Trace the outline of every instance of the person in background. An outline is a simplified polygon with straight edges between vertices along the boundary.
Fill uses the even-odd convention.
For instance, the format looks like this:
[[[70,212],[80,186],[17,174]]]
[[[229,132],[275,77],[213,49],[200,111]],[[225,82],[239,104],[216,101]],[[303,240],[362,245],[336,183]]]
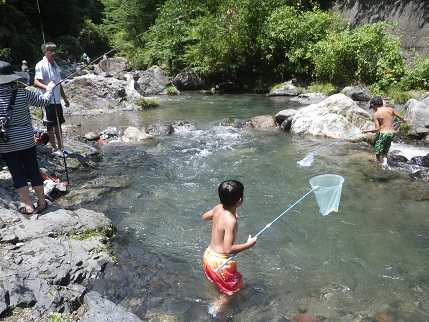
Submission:
[[[236,245],[235,241],[238,231],[238,217],[236,211],[243,203],[243,197],[244,187],[241,182],[234,180],[228,180],[221,183],[218,188],[220,203],[203,215],[202,219],[206,221],[211,219],[212,223],[211,242],[209,246],[206,250],[203,257],[204,270],[207,278],[211,281],[215,283],[217,287],[223,294],[216,302],[209,307],[209,313],[214,316],[219,312],[223,310],[223,306],[232,299],[231,295],[235,294],[243,287],[242,276],[237,270],[235,259],[231,260],[221,268],[217,270],[232,254],[236,254],[252,247],[256,242],[257,237],[249,237],[246,243]]]
[[[375,153],[374,162],[377,163],[381,158],[382,162],[382,169],[388,169],[387,156],[389,150],[393,139],[395,134],[394,121],[394,117],[398,118],[404,122],[408,121],[391,107],[385,107],[382,98],[377,95],[370,100],[370,104],[369,108],[372,108],[374,112],[373,119],[375,125],[374,129],[368,130],[361,132],[363,133],[377,132],[375,142]]]
[[[45,199],[43,181],[40,173],[37,159],[36,146],[29,108],[29,106],[36,106],[41,107],[49,104],[52,96],[55,85],[53,82],[49,82],[46,87],[46,91],[43,96],[26,89],[16,86],[16,81],[22,77],[21,73],[14,72],[12,66],[8,62],[0,61],[0,115],[3,120],[4,127],[0,141],[0,152],[11,174],[14,186],[25,205],[17,210],[22,214],[29,215],[36,213],[41,214],[48,206]],[[29,188],[27,184],[27,178],[29,178],[38,200],[36,206],[32,203]]]
[[[48,142],[49,144],[49,135],[46,131],[40,130],[34,130],[34,138],[36,145],[46,145]]]
[[[28,72],[29,70],[29,66],[28,68],[27,61],[25,60],[22,61],[21,70],[23,72]]]
[[[57,84],[54,90],[54,94],[50,104],[42,109],[43,119],[43,124],[47,127],[47,131],[49,135],[53,155],[61,157],[66,157],[72,152],[63,145],[60,125],[65,122],[61,101],[62,97],[67,108],[70,105],[61,83],[61,71],[55,60],[57,49],[56,45],[49,42],[41,45],[41,48],[44,55],[43,59],[36,64],[35,71],[34,86],[38,88],[38,92],[42,95],[45,91],[48,83],[52,81]]]

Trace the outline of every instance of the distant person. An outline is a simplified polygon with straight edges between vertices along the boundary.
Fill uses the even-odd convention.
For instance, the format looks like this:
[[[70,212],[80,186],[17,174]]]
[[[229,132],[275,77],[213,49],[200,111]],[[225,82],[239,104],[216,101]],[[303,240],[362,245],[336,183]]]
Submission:
[[[141,97],[140,90],[140,86],[138,82],[138,81],[140,77],[138,73],[134,73],[132,76],[132,78],[129,85],[129,89],[127,94],[132,97],[137,98]]]
[[[374,112],[373,119],[375,125],[374,129],[364,131],[361,133],[377,132],[375,142],[375,153],[374,162],[376,163],[382,159],[382,169],[388,169],[387,156],[393,139],[395,134],[394,121],[394,117],[398,118],[404,122],[408,121],[391,107],[385,107],[382,98],[377,95],[370,100],[370,104],[369,108],[372,108]]]
[[[27,64],[27,61],[25,60],[22,61],[21,70],[23,72],[27,72],[27,73],[29,72],[29,68]]]
[[[0,60],[0,113],[2,126],[0,144],[0,152],[11,174],[14,186],[25,205],[17,210],[23,215],[40,214],[48,207],[45,199],[43,181],[40,174],[37,158],[36,146],[29,108],[29,106],[35,106],[42,107],[50,104],[51,97],[53,96],[54,82],[49,82],[46,87],[46,91],[43,96],[22,88],[16,87],[16,81],[22,77],[22,76],[14,72],[10,64]],[[29,179],[38,199],[36,206],[32,203],[29,190],[27,183],[27,179]],[[13,108],[9,108],[12,104]]]
[[[54,95],[51,101],[51,104],[43,108],[42,107],[43,123],[47,127],[47,131],[49,135],[53,155],[61,157],[66,157],[72,152],[63,145],[60,125],[65,122],[61,101],[62,97],[67,108],[70,105],[61,83],[61,71],[55,60],[57,48],[55,44],[49,42],[42,45],[41,48],[44,55],[43,59],[36,64],[34,84],[38,89],[39,93],[44,93],[47,85],[52,80],[56,85],[57,84],[54,90]]]
[[[81,61],[86,64],[87,63],[88,55],[85,53],[84,52],[81,58]]]
[[[243,202],[244,185],[240,182],[235,180],[228,180],[221,183],[218,188],[220,203],[202,216],[202,220],[212,220],[211,243],[205,252],[203,257],[204,269],[206,276],[210,281],[214,282],[219,290],[224,293],[216,302],[209,307],[209,313],[215,316],[231,298],[230,296],[236,293],[243,287],[242,276],[237,270],[236,262],[233,258],[216,273],[216,269],[220,266],[233,254],[239,253],[255,245],[257,238],[249,236],[247,242],[243,244],[236,244],[235,241],[238,231],[238,216],[236,212],[237,208],[241,206]]]
[[[45,145],[49,143],[49,135],[46,131],[42,130],[34,130],[34,138],[36,145]]]

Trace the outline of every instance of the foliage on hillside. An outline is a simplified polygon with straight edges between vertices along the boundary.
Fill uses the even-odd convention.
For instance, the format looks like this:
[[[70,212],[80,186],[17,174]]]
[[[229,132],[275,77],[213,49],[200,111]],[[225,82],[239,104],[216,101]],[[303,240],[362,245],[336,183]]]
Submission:
[[[310,83],[329,83],[339,87],[356,83],[368,85],[377,92],[393,89],[408,90],[412,88],[429,89],[429,58],[414,60],[412,69],[407,66],[401,52],[400,36],[393,33],[392,26],[383,22],[352,28],[338,15],[328,10],[331,0],[268,0],[264,1],[242,0],[71,0],[64,1],[49,0],[6,0],[0,3],[0,45],[0,59],[11,61],[18,67],[22,58],[34,65],[40,58],[40,47],[44,34],[46,41],[55,41],[60,48],[60,56],[77,60],[84,51],[91,57],[99,57],[105,52],[128,57],[135,69],[145,69],[155,64],[164,66],[166,71],[173,75],[187,68],[195,68],[204,78],[207,85],[228,84],[232,89],[264,92],[274,84],[294,78]]]

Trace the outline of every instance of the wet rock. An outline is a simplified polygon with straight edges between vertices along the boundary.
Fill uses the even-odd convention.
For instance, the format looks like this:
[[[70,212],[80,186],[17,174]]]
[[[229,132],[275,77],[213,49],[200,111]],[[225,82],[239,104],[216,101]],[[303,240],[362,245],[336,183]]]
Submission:
[[[411,162],[414,164],[425,167],[429,167],[429,154],[425,156],[418,156],[411,158]]]
[[[107,321],[135,322],[142,321],[134,314],[126,311],[119,306],[108,300],[103,298],[98,292],[92,291],[84,296],[85,306],[86,304],[87,311],[79,322]]]
[[[84,138],[89,141],[96,141],[100,138],[100,134],[98,134],[94,132],[90,132],[85,134]]]
[[[298,95],[298,91],[297,86],[292,82],[294,81],[289,81],[284,83],[283,83],[272,90],[270,91],[269,96],[296,96]]]
[[[155,136],[164,136],[172,134],[174,132],[174,128],[172,124],[166,123],[159,123],[155,124],[151,124],[147,129],[147,131],[150,135]]]
[[[268,115],[265,115],[261,116],[257,116],[253,118],[246,122],[243,128],[257,130],[270,130],[275,128],[276,126],[275,118],[272,116]]]
[[[411,177],[415,179],[419,179],[428,182],[429,180],[429,170],[420,170],[411,174]]]
[[[142,131],[134,127],[128,127],[124,132],[122,139],[125,142],[135,142],[147,140],[155,138],[153,137],[155,136],[146,133],[145,131]]]
[[[223,118],[220,124],[222,126],[229,126],[236,127],[238,128],[242,126],[241,122],[240,122],[233,118]]]
[[[277,124],[279,124],[281,129],[285,131],[289,131],[291,128],[292,123],[294,115],[295,115],[296,111],[295,109],[287,109],[279,112],[275,115],[275,119]]]

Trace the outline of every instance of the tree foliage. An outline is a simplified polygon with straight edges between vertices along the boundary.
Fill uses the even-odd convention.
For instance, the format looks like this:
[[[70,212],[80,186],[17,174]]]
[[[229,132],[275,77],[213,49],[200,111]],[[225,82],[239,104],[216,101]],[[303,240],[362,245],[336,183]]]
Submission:
[[[391,25],[384,22],[378,22],[378,23],[365,25],[359,28],[353,29],[348,28],[341,32],[330,32],[326,38],[318,42],[314,48],[312,57],[315,67],[314,75],[317,80],[323,82],[330,82],[336,85],[352,84],[358,82],[369,85],[374,84],[380,89],[384,89],[398,81],[403,77],[405,62],[401,54],[400,41],[398,36],[393,35],[390,31]]]
[[[56,43],[63,53],[67,51],[70,56],[78,59],[82,51],[86,51],[91,55],[97,55],[107,49],[107,39],[101,28],[104,7],[99,0],[69,0],[65,1],[51,0],[7,0],[0,4],[0,46],[0,56],[18,67],[22,59],[26,59],[30,66],[34,66],[42,55],[40,47],[43,42],[51,41]],[[91,40],[87,39],[83,34],[90,34]]]
[[[345,21],[328,9],[332,6],[332,0],[267,0],[263,1],[245,0],[52,0],[7,0],[0,2],[0,58],[18,64],[23,58],[34,65],[41,57],[40,49],[43,39],[57,43],[61,53],[78,60],[83,52],[94,58],[108,52],[129,58],[134,69],[145,69],[156,64],[172,75],[180,72],[186,68],[194,68],[202,75],[208,85],[221,84],[231,84],[235,89],[265,91],[276,83],[294,78],[304,79],[309,82],[330,83],[338,87],[360,82],[380,91],[398,83],[405,88],[412,86],[428,87],[428,59],[421,63],[415,62],[415,70],[406,70],[402,56],[399,36],[394,34],[390,24],[380,22],[353,29]]]

